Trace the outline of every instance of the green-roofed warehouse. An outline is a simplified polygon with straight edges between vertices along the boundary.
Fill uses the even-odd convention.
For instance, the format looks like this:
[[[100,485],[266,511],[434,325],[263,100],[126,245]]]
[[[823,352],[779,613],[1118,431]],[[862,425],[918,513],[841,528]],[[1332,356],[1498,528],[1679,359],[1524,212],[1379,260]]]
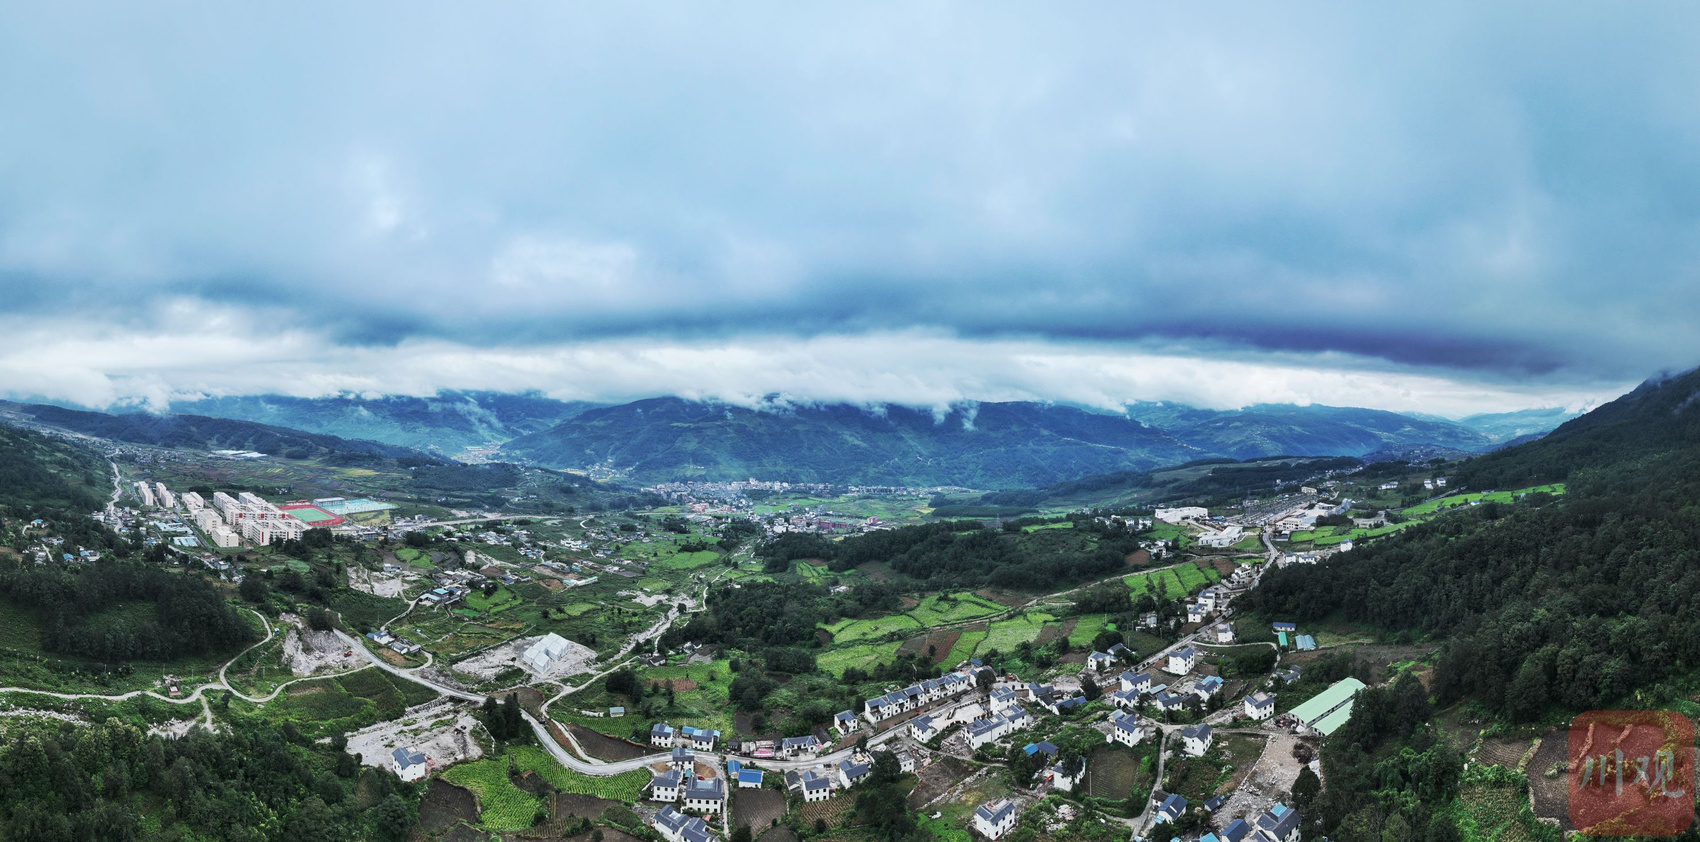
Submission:
[[[1352,705],[1348,703],[1322,719],[1313,727],[1316,731],[1325,736],[1329,736],[1348,720],[1352,712]]]
[[[1366,687],[1364,683],[1355,678],[1346,678],[1336,683],[1314,697],[1299,705],[1291,711],[1291,715],[1306,727],[1311,728],[1325,735],[1331,733],[1348,719],[1355,696]]]

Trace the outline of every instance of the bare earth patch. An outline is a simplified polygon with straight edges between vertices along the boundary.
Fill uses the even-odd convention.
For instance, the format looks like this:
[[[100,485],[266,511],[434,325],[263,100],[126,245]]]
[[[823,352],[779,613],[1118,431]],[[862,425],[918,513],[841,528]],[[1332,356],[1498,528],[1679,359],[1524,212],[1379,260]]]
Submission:
[[[770,827],[774,819],[782,818],[787,810],[787,800],[785,794],[776,790],[766,789],[738,791],[733,799],[733,827],[747,824],[754,832]]]
[[[963,632],[961,628],[941,630],[933,632],[929,637],[928,642],[934,649],[933,663],[939,664],[948,658]]]
[[[470,791],[451,784],[439,778],[432,778],[419,808],[419,827],[429,834],[439,834],[463,821],[476,822],[478,818],[476,798]]]
[[[650,754],[656,751],[618,738],[608,736],[577,724],[568,724],[566,727],[582,747],[594,757],[610,761],[630,760]]]
[[[388,768],[392,749],[411,746],[424,753],[435,768],[441,768],[464,759],[477,759],[483,755],[478,739],[483,729],[472,708],[456,699],[442,697],[407,710],[399,719],[374,725],[348,735],[347,750],[367,766]]]
[[[1058,639],[1070,636],[1078,623],[1078,618],[1068,618],[1059,623],[1051,623],[1044,626],[1035,642],[1035,646],[1043,646],[1051,643]]]

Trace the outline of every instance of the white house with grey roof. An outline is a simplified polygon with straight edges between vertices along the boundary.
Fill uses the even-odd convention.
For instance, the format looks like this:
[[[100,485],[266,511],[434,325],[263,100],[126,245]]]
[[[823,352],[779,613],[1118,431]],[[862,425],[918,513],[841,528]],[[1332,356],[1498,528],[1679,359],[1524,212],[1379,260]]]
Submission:
[[[1262,720],[1273,716],[1275,711],[1274,698],[1267,693],[1260,691],[1246,697],[1243,702],[1244,712],[1246,716],[1255,720]]]
[[[1146,731],[1143,720],[1136,714],[1123,712],[1113,715],[1111,719],[1111,726],[1105,741],[1119,743],[1132,747],[1143,741]]]
[[[1195,648],[1189,646],[1169,652],[1164,670],[1177,675],[1184,675],[1191,672],[1196,665],[1198,654]]]
[[[396,748],[391,753],[391,769],[404,781],[417,781],[429,774],[430,762],[425,754],[412,746]]]
[[[845,710],[836,714],[834,727],[842,737],[859,729],[859,719],[853,711]]]
[[[1009,799],[1005,798],[983,804],[974,813],[974,824],[976,831],[989,839],[995,840],[1005,835],[1014,828],[1017,817],[1016,805]]]
[[[1207,752],[1213,743],[1213,734],[1211,726],[1207,724],[1199,724],[1182,729],[1182,747],[1184,752],[1193,756],[1201,756]]]

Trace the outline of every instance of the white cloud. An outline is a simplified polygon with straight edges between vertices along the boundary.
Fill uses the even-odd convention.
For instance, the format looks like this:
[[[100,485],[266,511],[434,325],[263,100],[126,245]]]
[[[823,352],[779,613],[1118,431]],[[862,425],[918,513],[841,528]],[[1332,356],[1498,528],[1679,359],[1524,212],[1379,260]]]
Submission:
[[[338,347],[323,336],[301,331],[275,331],[240,313],[187,308],[169,333],[137,333],[96,324],[33,325],[13,317],[0,320],[14,340],[0,351],[0,391],[101,407],[134,402],[161,408],[174,398],[208,395],[271,393],[306,396],[352,393],[430,394],[442,389],[538,390],[562,399],[621,401],[668,394],[754,406],[791,402],[897,403],[940,410],[973,401],[1037,400],[1075,403],[1114,411],[1137,400],[1174,401],[1202,407],[1231,408],[1256,403],[1318,403],[1457,415],[1545,406],[1585,407],[1621,393],[1629,384],[1591,384],[1562,388],[1464,380],[1429,372],[1401,371],[1336,354],[1240,360],[1106,345],[1023,340],[974,340],[921,331],[826,335],[803,339],[771,334],[701,342],[624,338],[512,348],[482,348],[436,339],[408,340],[394,346]]]

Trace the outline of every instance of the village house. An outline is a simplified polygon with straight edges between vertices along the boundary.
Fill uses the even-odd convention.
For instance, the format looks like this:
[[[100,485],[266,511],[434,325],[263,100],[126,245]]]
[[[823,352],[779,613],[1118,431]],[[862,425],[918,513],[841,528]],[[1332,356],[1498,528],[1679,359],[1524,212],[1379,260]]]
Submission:
[[[1149,673],[1136,673],[1130,670],[1122,673],[1119,677],[1120,686],[1121,690],[1136,693],[1143,693],[1149,691],[1151,687],[1151,679]]]
[[[1198,655],[1197,650],[1189,646],[1171,652],[1168,656],[1165,671],[1178,675],[1184,675],[1191,672],[1195,667]]]
[[[1200,724],[1182,729],[1183,751],[1191,756],[1201,756],[1209,750],[1213,741],[1212,727],[1207,724]]]
[[[1087,656],[1086,663],[1086,667],[1093,672],[1102,672],[1113,668],[1117,663],[1115,658],[1108,653],[1093,651]]]
[[[974,824],[976,831],[987,838],[993,840],[1000,838],[1014,828],[1017,817],[1016,805],[1010,800],[1005,798],[983,804],[974,813]]]
[[[706,824],[702,819],[687,816],[672,807],[663,807],[654,817],[651,823],[655,830],[668,842],[710,842],[713,838]]]
[[[859,719],[852,710],[845,710],[836,714],[834,727],[841,737],[859,730]]]
[[[648,787],[651,800],[667,803],[674,803],[679,800],[682,778],[681,772],[675,769],[669,768],[666,772],[652,775],[652,779]]]
[[[786,772],[784,777],[788,788],[801,794],[805,802],[811,803],[828,799],[831,794],[831,783],[830,779],[813,770],[808,770],[801,773],[790,771]]]
[[[1275,710],[1273,697],[1266,693],[1259,691],[1246,697],[1243,703],[1245,716],[1255,720],[1262,720],[1273,716]]]
[[[1156,821],[1160,823],[1171,823],[1177,821],[1186,811],[1188,804],[1187,799],[1178,794],[1170,794],[1160,802],[1156,816]]]
[[[1132,713],[1118,713],[1112,717],[1110,730],[1106,737],[1106,742],[1117,742],[1131,747],[1139,744],[1145,738],[1145,729],[1144,724],[1140,717]]]
[[[425,777],[429,772],[431,764],[427,756],[413,747],[398,747],[391,752],[391,768],[402,781],[416,781]]]
[[[723,811],[727,798],[725,783],[721,778],[692,778],[684,788],[683,796],[686,809],[694,812],[711,813],[719,813]]]

